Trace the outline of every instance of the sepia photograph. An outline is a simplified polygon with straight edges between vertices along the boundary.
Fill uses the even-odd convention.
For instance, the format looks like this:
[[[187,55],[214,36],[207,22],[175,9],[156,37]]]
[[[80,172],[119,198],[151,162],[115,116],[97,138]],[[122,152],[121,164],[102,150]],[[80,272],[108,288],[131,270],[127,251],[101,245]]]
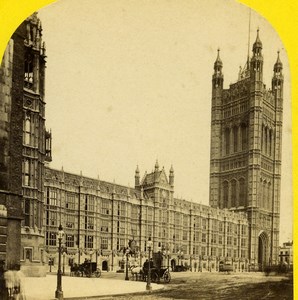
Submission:
[[[287,51],[279,35],[269,22],[252,8],[233,0],[151,0],[58,0],[28,15],[15,29],[2,56],[0,71],[0,299],[40,300],[67,299],[293,299],[293,219],[291,78]]]

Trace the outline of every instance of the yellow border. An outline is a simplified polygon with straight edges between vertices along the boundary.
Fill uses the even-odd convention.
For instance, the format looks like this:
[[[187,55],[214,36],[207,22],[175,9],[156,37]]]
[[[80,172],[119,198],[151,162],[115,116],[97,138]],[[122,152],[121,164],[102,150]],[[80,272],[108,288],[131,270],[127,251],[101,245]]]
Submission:
[[[297,183],[296,176],[298,168],[297,165],[297,158],[296,154],[298,145],[298,140],[294,138],[296,134],[298,125],[297,118],[294,118],[298,111],[297,101],[298,99],[298,78],[297,74],[298,68],[298,41],[297,37],[298,21],[298,4],[297,0],[287,0],[283,1],[279,0],[241,0],[241,2],[251,7],[258,12],[269,21],[273,25],[283,42],[288,54],[290,66],[292,85],[292,105],[293,127],[293,175],[294,199],[297,199],[297,189],[295,183]],[[16,0],[0,0],[0,49],[1,57],[5,49],[7,42],[17,27],[24,19],[35,11],[51,3],[56,2],[53,0],[28,0],[24,1]],[[294,243],[294,260],[296,261],[298,250],[296,243]],[[295,222],[294,223],[294,239],[296,240],[297,232]],[[298,204],[294,202],[294,211],[298,210]],[[295,289],[295,296],[298,295],[297,289]],[[294,273],[296,278],[296,268],[294,268]]]

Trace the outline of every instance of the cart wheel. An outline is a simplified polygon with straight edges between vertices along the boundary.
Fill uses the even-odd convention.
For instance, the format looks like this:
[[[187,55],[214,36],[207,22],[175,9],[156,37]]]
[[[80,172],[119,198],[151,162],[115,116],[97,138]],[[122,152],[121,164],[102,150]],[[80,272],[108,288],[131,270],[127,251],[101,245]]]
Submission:
[[[98,279],[101,275],[101,273],[100,269],[96,269],[95,274],[95,275]]]
[[[159,280],[158,281],[159,277],[157,273],[158,272],[153,271],[155,272],[152,272],[151,277],[152,282],[153,282],[157,283]]]
[[[81,272],[79,271],[75,271],[74,274],[76,277],[81,277]]]
[[[85,273],[86,277],[90,278],[91,277],[91,273],[89,271],[85,271]]]
[[[164,282],[167,283],[169,283],[171,279],[171,275],[170,275],[169,271],[166,271],[164,274],[163,279],[164,277]]]

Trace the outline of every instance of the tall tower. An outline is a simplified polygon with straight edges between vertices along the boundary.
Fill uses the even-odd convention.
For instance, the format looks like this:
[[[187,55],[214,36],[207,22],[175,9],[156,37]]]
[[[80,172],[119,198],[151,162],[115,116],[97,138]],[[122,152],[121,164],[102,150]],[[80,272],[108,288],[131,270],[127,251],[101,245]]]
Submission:
[[[26,19],[22,25],[24,31],[23,50],[23,64],[24,64],[22,81],[23,89],[23,156],[22,173],[23,199],[23,208],[24,218],[22,222],[21,235],[21,260],[22,268],[25,273],[33,275],[32,271],[37,275],[42,275],[44,272],[44,242],[43,219],[44,164],[46,160],[51,160],[51,134],[45,130],[45,68],[46,60],[45,45],[42,41],[42,30],[41,23],[35,12],[33,15]]]
[[[283,98],[283,84],[282,65],[279,55],[273,69],[272,89],[267,89],[263,81],[263,66],[262,43],[258,33],[252,49],[252,58],[247,60],[245,67],[240,70],[237,82],[230,85],[228,89],[223,89],[222,63],[218,55],[214,65],[214,72],[212,80],[211,144],[210,167],[210,203],[212,207],[226,208],[236,211],[243,211],[247,213],[250,226],[249,255],[251,263],[261,269],[266,265],[278,263],[280,189],[281,159],[282,108]]]

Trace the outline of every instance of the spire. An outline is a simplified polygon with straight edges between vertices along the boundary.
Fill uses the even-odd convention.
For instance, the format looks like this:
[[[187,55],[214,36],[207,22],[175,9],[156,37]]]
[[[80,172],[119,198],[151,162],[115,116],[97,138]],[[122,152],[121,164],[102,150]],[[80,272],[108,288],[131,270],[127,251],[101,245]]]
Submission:
[[[262,43],[259,36],[259,27],[257,30],[257,35],[255,43],[253,45],[253,53],[258,55],[261,54],[262,47]]]
[[[250,59],[250,39],[251,23],[251,7],[249,10],[249,22],[248,26],[249,24],[248,29],[248,45],[247,60],[247,69],[249,69]]]
[[[281,73],[282,69],[283,69],[283,65],[280,59],[280,51],[277,51],[277,59],[275,64],[274,65],[274,73]]]
[[[221,91],[223,87],[223,75],[222,70],[223,64],[220,57],[220,50],[218,47],[217,53],[218,51],[216,60],[214,63],[214,73],[212,77],[213,85],[213,91],[217,91],[215,90]]]
[[[138,187],[140,184],[140,174],[138,164],[135,171],[135,187]]]
[[[158,160],[156,160],[155,167],[155,172],[158,172],[159,171],[159,167]]]
[[[223,65],[223,64],[220,57],[220,50],[218,47],[217,52],[218,52],[216,60],[214,64],[214,69],[215,73],[221,73],[221,72]]]
[[[173,188],[174,184],[174,170],[172,164],[170,169],[169,176],[169,183]]]

